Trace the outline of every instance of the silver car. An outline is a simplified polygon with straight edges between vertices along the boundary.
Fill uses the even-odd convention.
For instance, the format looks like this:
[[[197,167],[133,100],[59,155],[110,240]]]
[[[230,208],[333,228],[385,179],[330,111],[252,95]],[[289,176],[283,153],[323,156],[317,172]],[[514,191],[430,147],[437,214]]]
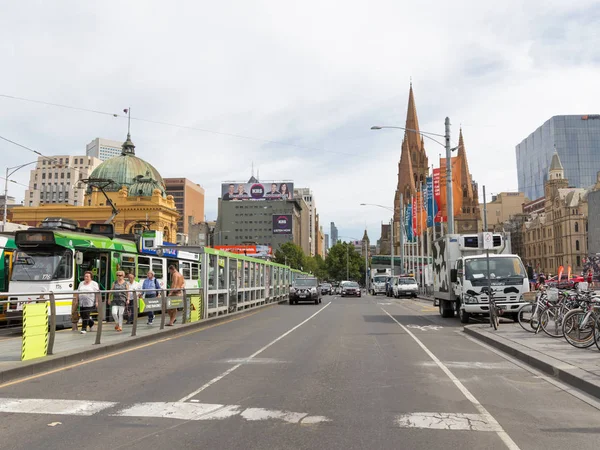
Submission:
[[[392,287],[393,295],[396,299],[402,296],[408,296],[417,297],[419,292],[419,288],[416,280],[412,277],[394,277]]]

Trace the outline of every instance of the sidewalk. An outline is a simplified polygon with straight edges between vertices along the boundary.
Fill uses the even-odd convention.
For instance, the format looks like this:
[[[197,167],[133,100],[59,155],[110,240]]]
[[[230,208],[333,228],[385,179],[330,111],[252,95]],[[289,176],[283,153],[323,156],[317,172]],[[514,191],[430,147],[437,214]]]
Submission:
[[[484,324],[468,325],[464,327],[465,333],[494,347],[538,369],[543,372],[595,397],[600,398],[600,353],[595,345],[586,349],[578,349],[572,346],[563,338],[551,338],[541,331],[537,335],[524,331],[517,323],[506,323],[502,322],[497,331],[493,331],[488,323]]]
[[[146,317],[139,317],[136,336],[131,337],[132,325],[123,325],[123,332],[114,331],[114,322],[104,323],[102,333],[101,344],[95,346],[97,323],[92,331],[82,335],[79,330],[75,332],[70,329],[56,331],[53,355],[26,361],[21,361],[21,351],[22,339],[20,335],[0,339],[0,384],[20,378],[55,369],[117,351],[191,331],[195,329],[255,312],[265,307],[277,304],[277,302],[271,302],[266,304],[257,306],[236,312],[182,325],[182,313],[178,311],[176,324],[171,327],[167,326],[160,331],[161,313],[156,315],[153,325],[148,326]]]

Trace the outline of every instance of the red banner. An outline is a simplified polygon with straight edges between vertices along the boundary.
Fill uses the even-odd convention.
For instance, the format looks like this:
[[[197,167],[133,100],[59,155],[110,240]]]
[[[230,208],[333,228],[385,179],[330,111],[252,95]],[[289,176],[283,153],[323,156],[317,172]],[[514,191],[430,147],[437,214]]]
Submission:
[[[411,200],[412,202],[412,224],[413,236],[417,236],[417,214],[418,214],[416,197],[413,196]]]
[[[444,222],[442,215],[441,204],[440,199],[441,195],[440,188],[440,169],[433,169],[433,186],[434,200],[437,206],[437,213],[434,219],[436,223]]]

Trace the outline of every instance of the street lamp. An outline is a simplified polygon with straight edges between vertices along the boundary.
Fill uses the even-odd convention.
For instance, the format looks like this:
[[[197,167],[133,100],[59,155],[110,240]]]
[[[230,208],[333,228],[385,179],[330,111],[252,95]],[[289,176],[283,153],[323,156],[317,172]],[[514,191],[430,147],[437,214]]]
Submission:
[[[7,215],[7,199],[8,187],[9,177],[13,174],[20,169],[29,165],[37,163],[37,160],[28,163],[12,167],[7,167],[6,170],[5,180],[4,195],[3,221],[2,226],[2,231],[5,231],[6,227]],[[13,179],[9,181],[14,182]]]
[[[368,249],[366,241],[365,242],[365,289],[368,290],[368,272],[367,274],[368,266]],[[349,248],[348,243],[346,243],[347,269],[347,278],[345,279],[349,280]],[[354,237],[344,236],[337,236],[344,238],[351,239],[355,241],[359,241],[361,240]],[[362,245],[361,243],[361,247],[362,249]]]
[[[400,212],[400,251],[401,273],[404,271],[404,259],[403,236],[403,208],[401,205]],[[391,225],[391,265],[391,276],[395,275],[394,270],[394,221],[392,216]],[[361,203],[360,206],[373,206],[382,208],[391,211],[393,214],[394,208],[377,204],[367,203]],[[403,205],[403,198],[402,193],[400,199],[400,204]]]
[[[446,172],[447,194],[446,196],[447,210],[448,234],[454,234],[454,228],[453,198],[452,191],[452,168],[451,161],[452,151],[458,150],[458,146],[451,149],[450,142],[450,120],[447,116],[445,119],[445,133],[444,135],[396,126],[372,126],[370,130],[393,129],[398,129],[410,132],[418,133],[442,146],[446,148]],[[445,137],[445,144],[443,144],[430,136]]]

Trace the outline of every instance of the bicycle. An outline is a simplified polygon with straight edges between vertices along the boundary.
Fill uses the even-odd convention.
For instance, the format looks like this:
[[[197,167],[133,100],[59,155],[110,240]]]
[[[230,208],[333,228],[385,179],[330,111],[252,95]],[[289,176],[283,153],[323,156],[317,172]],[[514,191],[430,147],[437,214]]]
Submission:
[[[600,307],[597,299],[592,298],[590,293],[581,294],[584,298],[579,300],[581,306],[568,312],[564,316],[562,326],[565,339],[572,345],[577,348],[586,348],[592,346],[597,339],[596,325],[600,317],[595,310]]]
[[[489,293],[487,287],[483,287],[480,293],[468,289],[467,294],[476,297],[484,294],[488,295],[489,309],[490,326],[497,330],[499,326],[499,319],[502,314],[506,308],[506,305],[497,305],[494,297],[500,290],[489,289]],[[503,292],[506,294],[513,293],[519,294],[519,290],[516,287],[511,286],[504,288]]]

